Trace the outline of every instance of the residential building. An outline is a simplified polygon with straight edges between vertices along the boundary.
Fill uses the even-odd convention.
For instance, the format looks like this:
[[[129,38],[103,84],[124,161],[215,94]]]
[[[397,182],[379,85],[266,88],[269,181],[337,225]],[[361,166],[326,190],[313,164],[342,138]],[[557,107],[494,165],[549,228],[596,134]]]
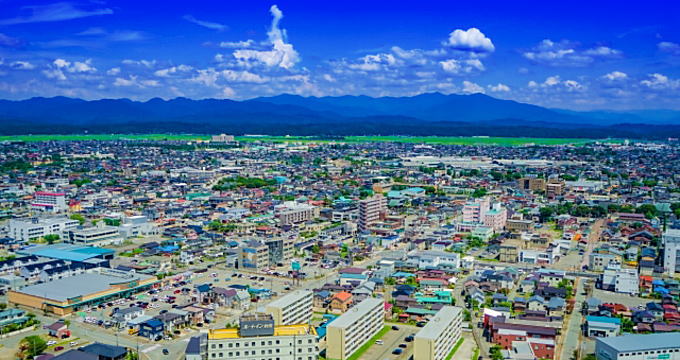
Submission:
[[[379,221],[381,217],[387,212],[387,199],[381,195],[373,195],[375,196],[359,201],[359,208],[358,229],[361,231],[368,231],[371,225]]]
[[[680,332],[670,332],[667,333],[627,335],[612,337],[600,338],[596,339],[595,354],[598,360],[646,360],[651,359],[680,360]]]
[[[483,220],[484,225],[493,229],[494,232],[499,232],[505,228],[507,220],[507,210],[499,204],[495,204],[494,207],[485,213]]]
[[[55,212],[55,213],[64,211],[68,209],[68,206],[66,200],[66,194],[59,192],[51,192],[39,191],[34,193],[33,197],[33,201],[31,202],[31,206],[37,209],[50,212]]]
[[[68,238],[64,241],[76,244],[98,246],[114,244],[118,244],[122,242],[122,238],[117,227],[111,226],[101,225],[99,226],[84,228],[79,228],[73,229],[68,232]]]
[[[337,360],[346,360],[358,349],[382,329],[384,325],[384,303],[382,299],[376,298],[368,298],[363,301],[336,319],[327,326],[327,358]]]
[[[484,221],[486,214],[490,208],[490,199],[486,197],[478,200],[474,202],[469,202],[464,205],[463,210],[463,222],[470,223],[480,223]]]
[[[667,275],[672,276],[676,273],[680,272],[680,229],[669,229],[662,235],[662,240],[664,247],[664,270]]]
[[[269,261],[268,246],[261,242],[255,240],[251,240],[242,246],[239,253],[239,267],[253,269],[262,269],[269,266]]]
[[[618,335],[621,329],[621,319],[615,317],[593,316],[586,316],[586,336],[591,337],[610,337]]]
[[[309,324],[312,316],[313,294],[310,290],[295,290],[269,303],[266,307],[266,311],[272,315],[276,325]]]
[[[546,184],[545,179],[536,177],[525,177],[518,180],[518,187],[523,190],[538,191],[542,191],[546,189]]]
[[[414,360],[444,360],[454,347],[461,337],[463,314],[462,308],[453,306],[443,306],[437,313],[414,337]]]
[[[309,221],[319,216],[319,207],[304,203],[299,203],[292,201],[288,201],[275,207],[275,214],[279,219],[281,225],[287,225],[301,223]]]

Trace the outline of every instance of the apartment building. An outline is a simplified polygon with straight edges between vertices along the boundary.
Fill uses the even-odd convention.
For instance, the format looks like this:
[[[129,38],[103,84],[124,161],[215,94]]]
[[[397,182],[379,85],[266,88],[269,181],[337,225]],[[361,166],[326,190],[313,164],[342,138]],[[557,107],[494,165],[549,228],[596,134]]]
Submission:
[[[240,316],[238,329],[219,329],[209,330],[206,338],[200,339],[207,342],[206,350],[207,360],[227,359],[232,360],[250,360],[254,359],[263,360],[314,360],[318,359],[317,334],[313,326],[300,324],[294,325],[275,325],[272,317],[268,314],[251,314]]]
[[[276,325],[309,324],[312,316],[313,296],[313,292],[306,290],[296,290],[278,299],[273,301],[266,306],[266,311],[272,315]]]
[[[669,229],[662,235],[662,241],[665,249],[664,252],[664,270],[667,275],[672,276],[676,273],[680,272],[680,229]]]
[[[281,225],[287,225],[301,223],[309,221],[319,216],[319,207],[304,203],[299,203],[292,201],[291,201],[275,206],[275,216],[278,217]]]
[[[253,269],[262,269],[269,266],[269,256],[268,251],[269,249],[267,245],[261,242],[255,240],[251,240],[242,246],[239,253],[239,267]]]
[[[470,223],[481,223],[484,221],[486,214],[490,208],[490,202],[489,198],[481,198],[474,202],[466,203],[463,207],[463,222]]]
[[[336,319],[327,326],[327,358],[337,360],[345,360],[350,357],[353,353],[382,329],[384,325],[384,303],[382,299],[374,298],[367,298]]]
[[[55,212],[59,212],[67,210],[68,206],[66,200],[66,194],[59,192],[51,192],[39,191],[34,193],[33,200],[31,204],[34,208],[39,209],[44,211]]]
[[[387,211],[387,199],[381,195],[375,195],[375,196],[359,201],[359,212],[358,227],[360,231],[368,231],[371,225],[379,221],[381,217],[381,214],[385,214]]]
[[[41,218],[19,219],[10,219],[8,224],[9,232],[9,236],[17,240],[26,241],[36,240],[45,236],[55,234],[63,237],[68,230],[74,229],[79,226],[79,222],[76,220],[72,220],[65,217],[56,217],[52,218]]]
[[[546,183],[545,179],[536,177],[525,177],[518,180],[518,187],[523,190],[538,191],[546,190]]]
[[[483,222],[486,227],[492,228],[494,232],[500,232],[505,228],[507,220],[507,210],[498,204],[495,204],[494,207],[486,212],[483,218]]]
[[[277,238],[275,239],[266,239],[265,244],[268,249],[268,259],[269,265],[273,266],[279,263],[287,263],[291,261],[293,256],[294,250],[294,244],[295,240],[287,238]]]
[[[598,360],[615,360],[619,359],[632,360],[664,359],[667,360],[680,360],[680,333],[676,332],[669,333],[641,334],[596,338],[595,354]]]
[[[414,360],[444,360],[452,350],[461,337],[463,316],[462,308],[453,306],[443,306],[437,313],[415,336],[414,341]]]

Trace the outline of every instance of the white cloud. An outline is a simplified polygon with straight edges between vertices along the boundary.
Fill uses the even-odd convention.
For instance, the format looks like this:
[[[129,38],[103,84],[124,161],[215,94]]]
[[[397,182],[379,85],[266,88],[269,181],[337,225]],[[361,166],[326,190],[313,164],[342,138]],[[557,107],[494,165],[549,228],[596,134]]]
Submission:
[[[465,30],[457,29],[450,33],[448,40],[442,44],[456,49],[479,52],[493,52],[495,48],[491,40],[487,37],[477,28],[472,28]]]
[[[25,61],[15,61],[9,64],[10,68],[17,70],[30,70],[35,69],[35,65],[34,65],[29,62]]]
[[[397,60],[394,55],[386,53],[380,53],[382,54],[367,55],[359,59],[360,61],[359,63],[349,64],[348,67],[353,70],[370,71],[375,71],[379,70],[384,67],[392,66],[397,64]]]
[[[194,69],[190,66],[189,65],[185,65],[181,64],[183,65],[174,66],[165,69],[161,69],[154,72],[154,75],[160,77],[168,77],[174,74],[179,73],[188,72]]]
[[[294,48],[292,44],[286,42],[286,30],[279,28],[279,23],[283,16],[283,14],[276,4],[271,6],[270,11],[273,17],[271,27],[268,33],[268,41],[272,46],[272,50],[252,50],[242,49],[236,50],[233,54],[234,57],[245,65],[249,65],[253,62],[263,64],[268,67],[278,67],[286,69],[292,69],[300,60],[300,56]]]
[[[140,66],[148,68],[152,68],[156,66],[157,62],[156,60],[145,60],[143,59],[139,60],[124,59],[121,63],[125,65],[132,66]]]
[[[115,67],[110,69],[105,73],[108,75],[118,75],[121,71],[121,69],[119,67]]]
[[[51,4],[45,5],[24,6],[23,9],[28,11],[30,15],[4,19],[0,20],[0,25],[9,25],[31,23],[63,21],[86,17],[102,15],[108,15],[113,14],[113,10],[106,8],[99,8],[90,10],[80,9],[70,2],[59,2]]]
[[[224,70],[220,73],[224,79],[230,82],[255,83],[263,83],[268,81],[268,80],[257,74],[251,72],[245,71]]]
[[[235,89],[234,91],[231,87],[225,86],[222,90],[220,95],[221,95],[222,98],[230,98],[235,96],[236,94]]]
[[[2,33],[0,33],[0,46],[5,47],[17,47],[21,45],[22,41],[17,38],[12,37]]]
[[[680,79],[670,79],[666,76],[658,73],[649,74],[649,78],[639,83],[651,89],[656,90],[671,90],[680,89]]]
[[[483,71],[485,70],[484,66],[479,59],[460,60],[452,59],[448,59],[439,63],[444,71],[451,74],[463,74],[470,73],[476,71]]]
[[[91,59],[88,59],[83,62],[78,61],[72,62],[68,61],[64,59],[58,58],[48,65],[48,69],[41,71],[45,76],[51,79],[61,80],[62,81],[67,79],[65,73],[78,74],[93,73],[97,71],[97,69],[91,65]]]
[[[581,91],[585,89],[583,85],[578,82],[574,80],[561,80],[560,76],[557,75],[553,76],[547,77],[545,81],[541,83],[538,83],[534,81],[528,81],[528,87],[532,89],[548,89],[565,90],[569,92],[577,91]]]
[[[558,43],[545,39],[532,49],[523,53],[524,57],[533,62],[553,66],[585,66],[599,59],[608,59],[620,57],[622,53],[621,51],[604,46],[600,46],[583,50],[579,49],[578,44],[567,41],[562,41]]]
[[[484,88],[477,84],[466,80],[467,81],[463,81],[463,92],[466,93],[472,94],[473,93],[485,93]]]
[[[618,71],[613,71],[609,73],[604,75],[603,78],[608,80],[610,81],[623,80],[628,78],[628,74]]]
[[[511,90],[509,86],[508,86],[504,84],[500,83],[496,85],[488,85],[489,90],[493,92],[508,92]]]
[[[254,46],[256,44],[254,40],[250,39],[249,39],[245,41],[227,42],[221,42],[220,41],[219,46],[223,48],[250,48]]]
[[[128,79],[124,78],[117,77],[114,82],[113,85],[117,87],[137,87],[141,88],[152,87],[157,87],[161,84],[156,80],[141,80],[135,75],[130,75]]]
[[[221,31],[228,29],[229,28],[225,25],[219,23],[201,20],[195,18],[194,16],[190,15],[184,15],[183,19],[198,25],[212,30]]]
[[[665,41],[663,42],[659,42],[657,45],[659,50],[670,53],[676,55],[680,55],[680,44],[672,42]]]
[[[321,77],[326,81],[330,82],[334,82],[338,81],[331,75],[329,74],[325,74]]]

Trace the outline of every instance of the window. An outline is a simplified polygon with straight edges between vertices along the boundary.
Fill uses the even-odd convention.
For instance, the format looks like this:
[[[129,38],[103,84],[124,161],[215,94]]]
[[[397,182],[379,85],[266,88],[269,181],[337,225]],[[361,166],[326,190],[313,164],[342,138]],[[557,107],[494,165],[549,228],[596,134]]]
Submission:
[[[261,345],[264,346],[265,345],[265,341],[261,341]]]
[[[220,352],[219,355],[219,357],[223,357],[223,353]]]
[[[229,348],[232,348],[233,346],[232,342],[231,344],[230,342],[228,345]]]
[[[231,358],[233,356],[233,352],[229,352],[228,354]]]
[[[221,350],[223,348],[223,344],[221,342],[219,345],[218,343],[218,346]]]
[[[276,340],[276,343],[277,345],[281,343],[280,342],[279,340]]]

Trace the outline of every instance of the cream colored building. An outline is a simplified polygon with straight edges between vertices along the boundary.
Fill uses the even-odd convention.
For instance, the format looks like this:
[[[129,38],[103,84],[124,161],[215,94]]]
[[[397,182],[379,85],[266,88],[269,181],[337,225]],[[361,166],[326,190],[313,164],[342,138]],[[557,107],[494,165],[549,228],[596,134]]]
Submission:
[[[463,314],[462,308],[453,306],[444,306],[414,337],[414,360],[444,360],[452,350],[461,337]]]
[[[350,309],[327,326],[327,333],[326,337],[328,346],[326,351],[327,359],[340,360],[344,360],[348,358],[359,348],[368,341],[382,329],[384,325],[384,303],[383,299],[373,298],[368,298]]]
[[[313,293],[308,290],[297,290],[285,295],[278,299],[273,301],[266,306],[266,312],[271,314],[273,317],[276,325],[308,324],[311,319],[313,311],[312,309],[313,303]]]

